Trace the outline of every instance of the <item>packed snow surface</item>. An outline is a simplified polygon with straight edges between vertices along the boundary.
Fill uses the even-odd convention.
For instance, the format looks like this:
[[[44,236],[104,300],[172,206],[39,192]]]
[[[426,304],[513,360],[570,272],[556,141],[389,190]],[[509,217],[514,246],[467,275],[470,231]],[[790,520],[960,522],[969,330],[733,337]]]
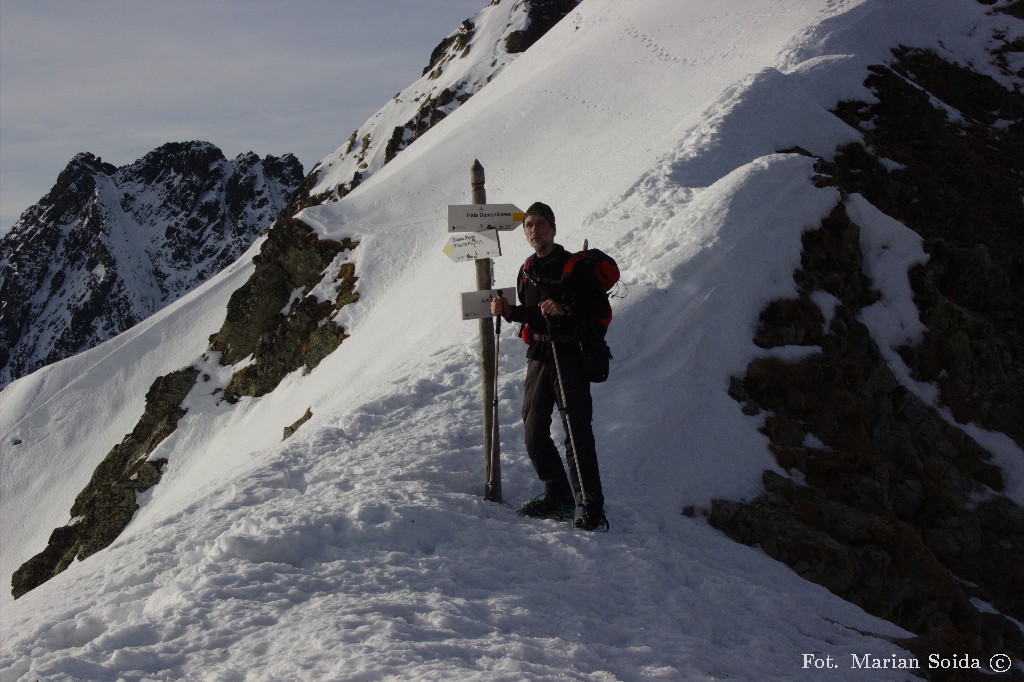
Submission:
[[[756,548],[740,546],[708,526],[699,513],[714,499],[756,496],[763,469],[775,468],[757,417],[745,416],[725,390],[762,351],[751,342],[760,309],[773,298],[793,294],[802,231],[815,226],[840,200],[837,190],[816,188],[812,158],[777,151],[798,146],[822,157],[859,136],[827,112],[841,97],[870,97],[861,85],[867,64],[881,62],[897,43],[939,48],[946,57],[985,63],[979,41],[1007,22],[970,0],[735,0],[725,3],[667,0],[587,0],[480,92],[342,201],[305,210],[301,217],[326,237],[354,237],[360,300],[340,316],[351,337],[310,374],[295,373],[270,395],[229,406],[213,394],[231,375],[204,347],[223,319],[227,299],[251,271],[251,252],[219,277],[119,338],[8,386],[0,404],[0,567],[5,577],[42,548],[103,456],[135,424],[152,378],[192,363],[210,378],[194,387],[178,430],[152,455],[169,458],[163,481],[144,495],[136,518],[117,542],[17,600],[1,596],[0,680],[525,680],[711,680],[892,679],[848,668],[851,656],[904,654],[893,640],[908,634],[803,580]],[[469,201],[469,169],[475,158],[485,166],[491,203],[548,202],[556,212],[559,242],[576,249],[584,239],[614,255],[624,272],[609,338],[615,357],[609,382],[595,386],[595,426],[611,531],[587,534],[560,523],[520,519],[514,510],[540,490],[522,444],[519,416],[525,347],[502,325],[499,389],[504,504],[484,501],[478,324],[460,321],[459,293],[475,288],[474,268],[444,256],[446,205]],[[882,299],[863,317],[885,352],[921,332],[906,281],[906,268],[926,257],[912,237],[860,197],[848,201],[866,225],[863,246]],[[496,285],[509,287],[528,250],[520,231],[502,235],[504,255],[496,260]],[[1006,466],[1022,454],[994,436],[989,443]],[[283,443],[281,432],[309,407],[314,417]],[[843,666],[826,674],[806,666],[811,654]],[[1017,500],[1021,502],[1021,470],[1007,471]],[[791,358],[814,349],[774,350]]]

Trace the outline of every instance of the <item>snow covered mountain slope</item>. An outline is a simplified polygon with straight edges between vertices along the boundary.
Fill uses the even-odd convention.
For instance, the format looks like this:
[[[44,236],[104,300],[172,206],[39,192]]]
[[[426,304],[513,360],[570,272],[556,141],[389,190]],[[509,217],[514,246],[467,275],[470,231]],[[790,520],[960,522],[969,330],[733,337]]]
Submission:
[[[360,298],[336,316],[349,337],[309,373],[294,372],[268,394],[230,404],[218,396],[247,359],[225,367],[206,345],[224,319],[229,296],[249,277],[258,244],[228,271],[118,338],[11,384],[0,396],[0,568],[5,576],[42,548],[103,456],[137,421],[153,378],[191,364],[202,376],[183,403],[188,412],[150,456],[168,459],[161,483],[143,493],[134,520],[114,543],[14,601],[3,594],[0,672],[4,679],[688,679],[792,680],[830,663],[842,679],[904,679],[903,673],[857,668],[855,661],[917,661],[900,644],[910,633],[865,612],[682,511],[760,494],[763,471],[780,471],[761,432],[765,415],[746,415],[728,392],[731,379],[769,352],[753,343],[759,314],[772,299],[795,296],[802,237],[841,204],[841,190],[822,181],[814,155],[832,161],[836,147],[864,136],[829,112],[843,99],[870,99],[866,67],[889,59],[899,43],[932,49],[1013,85],[981,49],[995,32],[1019,38],[1020,22],[972,0],[936,4],[923,0],[739,0],[723,5],[672,0],[586,0],[470,100],[341,200],[306,209],[297,217],[324,239],[350,238]],[[446,204],[467,202],[472,160],[486,167],[488,198],[493,203],[547,201],[557,213],[559,241],[573,248],[585,239],[614,254],[624,271],[625,297],[614,299],[612,378],[595,389],[597,438],[612,528],[609,534],[581,534],[559,524],[521,521],[513,510],[539,489],[523,447],[519,416],[524,348],[507,329],[501,341],[500,420],[506,505],[484,502],[476,325],[460,322],[459,293],[473,289],[473,268],[444,256]],[[871,331],[896,363],[894,346],[921,332],[905,271],[925,257],[903,230],[851,198],[867,226],[863,244],[883,298]],[[1021,449],[991,433],[985,441],[1006,473],[1008,495],[1023,503]],[[503,236],[504,255],[496,261],[498,286],[508,286],[528,250],[517,232]],[[787,346],[770,352],[796,360],[815,352],[813,346]],[[281,432],[309,409],[313,416],[283,443]]]
[[[118,168],[87,153],[74,157],[45,198],[27,211],[0,244],[0,387],[40,367],[103,342],[141,321],[236,260],[271,223],[302,179],[302,167],[294,156],[260,158],[251,152],[228,161],[217,147],[205,142],[168,143],[132,164]]]

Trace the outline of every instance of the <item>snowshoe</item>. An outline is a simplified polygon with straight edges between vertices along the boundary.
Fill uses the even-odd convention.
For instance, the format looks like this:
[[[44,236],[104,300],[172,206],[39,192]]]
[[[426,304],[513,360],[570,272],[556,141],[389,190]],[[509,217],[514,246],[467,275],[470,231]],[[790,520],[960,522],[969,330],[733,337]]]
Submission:
[[[589,531],[598,531],[606,532],[610,529],[610,525],[603,511],[604,510],[589,510],[584,508],[582,512],[574,519],[573,524],[574,528]]]
[[[568,501],[557,502],[538,497],[527,501],[522,506],[518,513],[519,515],[533,518],[567,520],[571,518],[575,510],[574,502]]]

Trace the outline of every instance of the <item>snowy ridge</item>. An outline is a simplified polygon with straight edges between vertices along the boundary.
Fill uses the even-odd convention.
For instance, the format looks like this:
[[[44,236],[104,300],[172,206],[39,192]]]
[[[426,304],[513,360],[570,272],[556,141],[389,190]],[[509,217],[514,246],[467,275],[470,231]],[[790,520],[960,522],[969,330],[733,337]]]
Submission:
[[[399,93],[352,134],[348,142],[317,164],[312,171],[320,173],[311,194],[343,196],[370,177],[439,120],[448,115],[481,89],[518,56],[506,49],[505,38],[512,32],[524,29],[528,23],[529,3],[506,1],[491,4],[466,21],[440,44],[421,78]]]
[[[718,498],[756,495],[762,470],[775,467],[756,417],[745,416],[726,392],[730,376],[763,351],[751,342],[759,311],[768,300],[793,293],[801,237],[840,201],[838,190],[815,187],[813,159],[780,150],[797,146],[828,158],[835,145],[858,137],[826,112],[841,97],[863,96],[863,68],[897,42],[939,47],[966,59],[1001,20],[973,1],[936,5],[926,0],[738,0],[725,7],[672,0],[587,0],[476,95],[343,200],[306,209],[299,217],[327,238],[355,238],[360,300],[342,313],[351,337],[307,376],[291,375],[270,395],[228,406],[215,397],[232,372],[203,351],[222,319],[227,297],[247,277],[252,250],[233,267],[121,337],[9,385],[0,404],[0,574],[9,575],[66,519],[72,497],[106,451],[138,418],[143,393],[155,376],[191,363],[211,378],[194,386],[178,428],[154,453],[170,460],[164,476],[117,542],[17,600],[1,595],[0,679],[365,679],[792,680],[808,674],[803,653],[842,662],[842,679],[892,679],[892,675],[846,669],[851,656],[905,654],[891,639],[908,635],[680,512]],[[616,255],[628,295],[617,300],[609,340],[616,357],[608,383],[595,388],[595,427],[612,531],[590,536],[553,523],[522,521],[513,510],[539,488],[523,447],[519,415],[524,348],[507,328],[501,340],[500,421],[506,505],[484,503],[476,326],[459,322],[458,294],[473,287],[472,267],[452,264],[443,254],[445,205],[467,201],[469,167],[476,157],[485,165],[490,202],[548,201],[556,211],[559,242],[573,248],[584,240]],[[877,339],[899,344],[897,326],[915,327],[899,272],[921,255],[911,247],[892,257],[879,235],[892,226],[858,203],[871,226],[864,239],[889,309],[868,322]],[[515,231],[496,263],[498,286],[510,284],[528,249]],[[1021,499],[1021,452],[1001,443],[1017,501]],[[281,431],[309,407],[314,417],[282,444]],[[338,163],[320,182],[329,188],[352,177]]]

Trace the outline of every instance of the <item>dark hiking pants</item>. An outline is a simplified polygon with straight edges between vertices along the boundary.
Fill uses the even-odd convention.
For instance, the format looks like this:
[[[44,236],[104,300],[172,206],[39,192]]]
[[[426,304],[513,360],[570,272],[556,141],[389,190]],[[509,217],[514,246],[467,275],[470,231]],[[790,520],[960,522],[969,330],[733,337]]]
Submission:
[[[538,476],[545,486],[545,497],[552,500],[569,500],[575,497],[577,505],[582,505],[584,501],[580,486],[580,474],[587,503],[594,508],[603,509],[603,497],[592,425],[592,401],[589,381],[584,376],[579,353],[561,350],[559,345],[562,377],[565,382],[567,409],[561,403],[554,360],[550,353],[539,359],[528,359],[522,410],[527,451]],[[564,441],[569,474],[568,478],[559,452],[551,436],[552,413],[556,406],[560,408],[563,426],[566,436]],[[566,416],[571,424],[575,450],[570,439]]]

